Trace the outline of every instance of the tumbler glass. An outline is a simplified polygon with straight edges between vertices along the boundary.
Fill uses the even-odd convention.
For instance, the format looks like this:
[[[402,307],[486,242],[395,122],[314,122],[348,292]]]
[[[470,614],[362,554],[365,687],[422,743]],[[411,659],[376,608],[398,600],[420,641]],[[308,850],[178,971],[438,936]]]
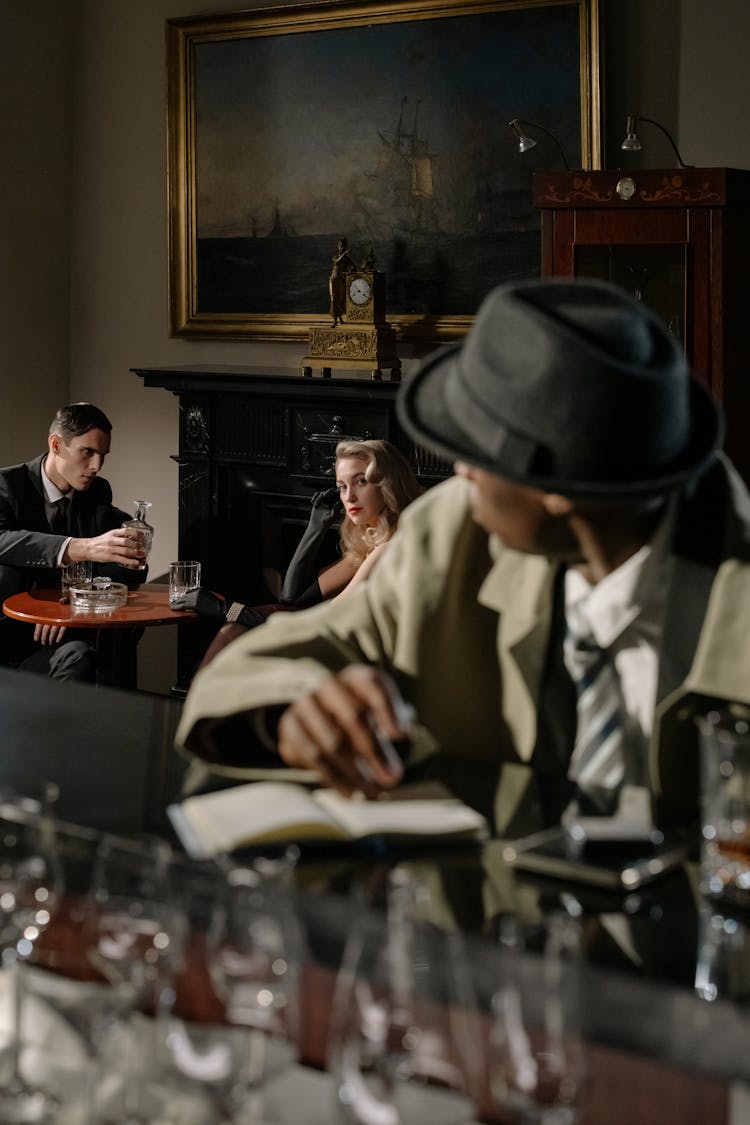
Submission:
[[[61,568],[61,589],[63,595],[69,596],[70,587],[86,587],[91,585],[93,572],[93,563],[89,560],[68,563]]]
[[[700,733],[702,826],[701,891],[713,898],[723,898],[741,906],[750,905],[750,720],[727,709],[712,711],[696,720]]]
[[[183,560],[170,563],[169,568],[169,602],[170,608],[178,608],[177,604],[189,591],[199,588],[201,579],[201,563],[197,561],[187,561]]]

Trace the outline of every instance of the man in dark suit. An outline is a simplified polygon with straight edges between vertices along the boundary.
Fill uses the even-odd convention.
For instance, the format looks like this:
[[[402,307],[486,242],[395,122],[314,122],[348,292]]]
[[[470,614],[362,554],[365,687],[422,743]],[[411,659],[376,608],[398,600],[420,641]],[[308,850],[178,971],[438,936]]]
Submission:
[[[112,425],[106,415],[91,403],[76,403],[60,409],[50,425],[47,452],[32,461],[0,469],[0,601],[19,591],[60,585],[60,567],[73,562],[91,560],[97,571],[132,586],[145,581],[144,559],[135,532],[120,525],[130,516],[113,505],[110,484],[99,475],[110,447]],[[0,621],[0,662],[56,678],[94,681],[96,670],[95,650],[84,636],[56,626],[30,626],[2,617]]]

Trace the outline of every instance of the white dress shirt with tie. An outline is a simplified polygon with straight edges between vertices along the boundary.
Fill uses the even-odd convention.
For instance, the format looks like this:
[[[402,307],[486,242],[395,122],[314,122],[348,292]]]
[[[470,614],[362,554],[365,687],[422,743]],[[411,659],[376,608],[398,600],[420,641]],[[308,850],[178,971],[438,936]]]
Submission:
[[[652,732],[658,680],[659,657],[670,565],[668,550],[674,520],[669,513],[661,521],[649,543],[595,585],[591,585],[577,569],[568,569],[565,576],[565,615],[571,629],[583,622],[587,623],[595,644],[609,654],[619,685],[620,716],[622,724],[622,751],[625,757],[620,773],[627,785],[639,787],[645,785],[648,743]],[[569,670],[576,679],[576,669],[569,665]],[[579,730],[576,743],[586,734]]]

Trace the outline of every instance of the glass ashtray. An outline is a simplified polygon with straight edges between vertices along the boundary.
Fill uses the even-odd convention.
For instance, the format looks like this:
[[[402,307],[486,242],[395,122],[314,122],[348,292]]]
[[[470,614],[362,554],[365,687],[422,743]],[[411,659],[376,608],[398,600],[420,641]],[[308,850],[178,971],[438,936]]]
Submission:
[[[122,607],[127,603],[128,590],[125,584],[111,581],[105,578],[97,578],[90,584],[69,587],[70,603],[74,611],[89,612],[109,612]]]

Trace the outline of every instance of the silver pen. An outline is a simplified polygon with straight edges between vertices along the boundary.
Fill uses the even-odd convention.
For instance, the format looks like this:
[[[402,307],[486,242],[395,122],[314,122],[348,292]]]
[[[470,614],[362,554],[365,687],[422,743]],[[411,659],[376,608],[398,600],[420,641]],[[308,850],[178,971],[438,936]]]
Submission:
[[[403,774],[403,762],[391,739],[387,737],[374,719],[370,716],[370,725],[387,768],[394,774]],[[399,697],[393,700],[393,706],[398,722],[407,735],[416,720],[416,713],[414,707]],[[369,766],[357,758],[357,767],[362,775],[369,781],[373,779]]]

